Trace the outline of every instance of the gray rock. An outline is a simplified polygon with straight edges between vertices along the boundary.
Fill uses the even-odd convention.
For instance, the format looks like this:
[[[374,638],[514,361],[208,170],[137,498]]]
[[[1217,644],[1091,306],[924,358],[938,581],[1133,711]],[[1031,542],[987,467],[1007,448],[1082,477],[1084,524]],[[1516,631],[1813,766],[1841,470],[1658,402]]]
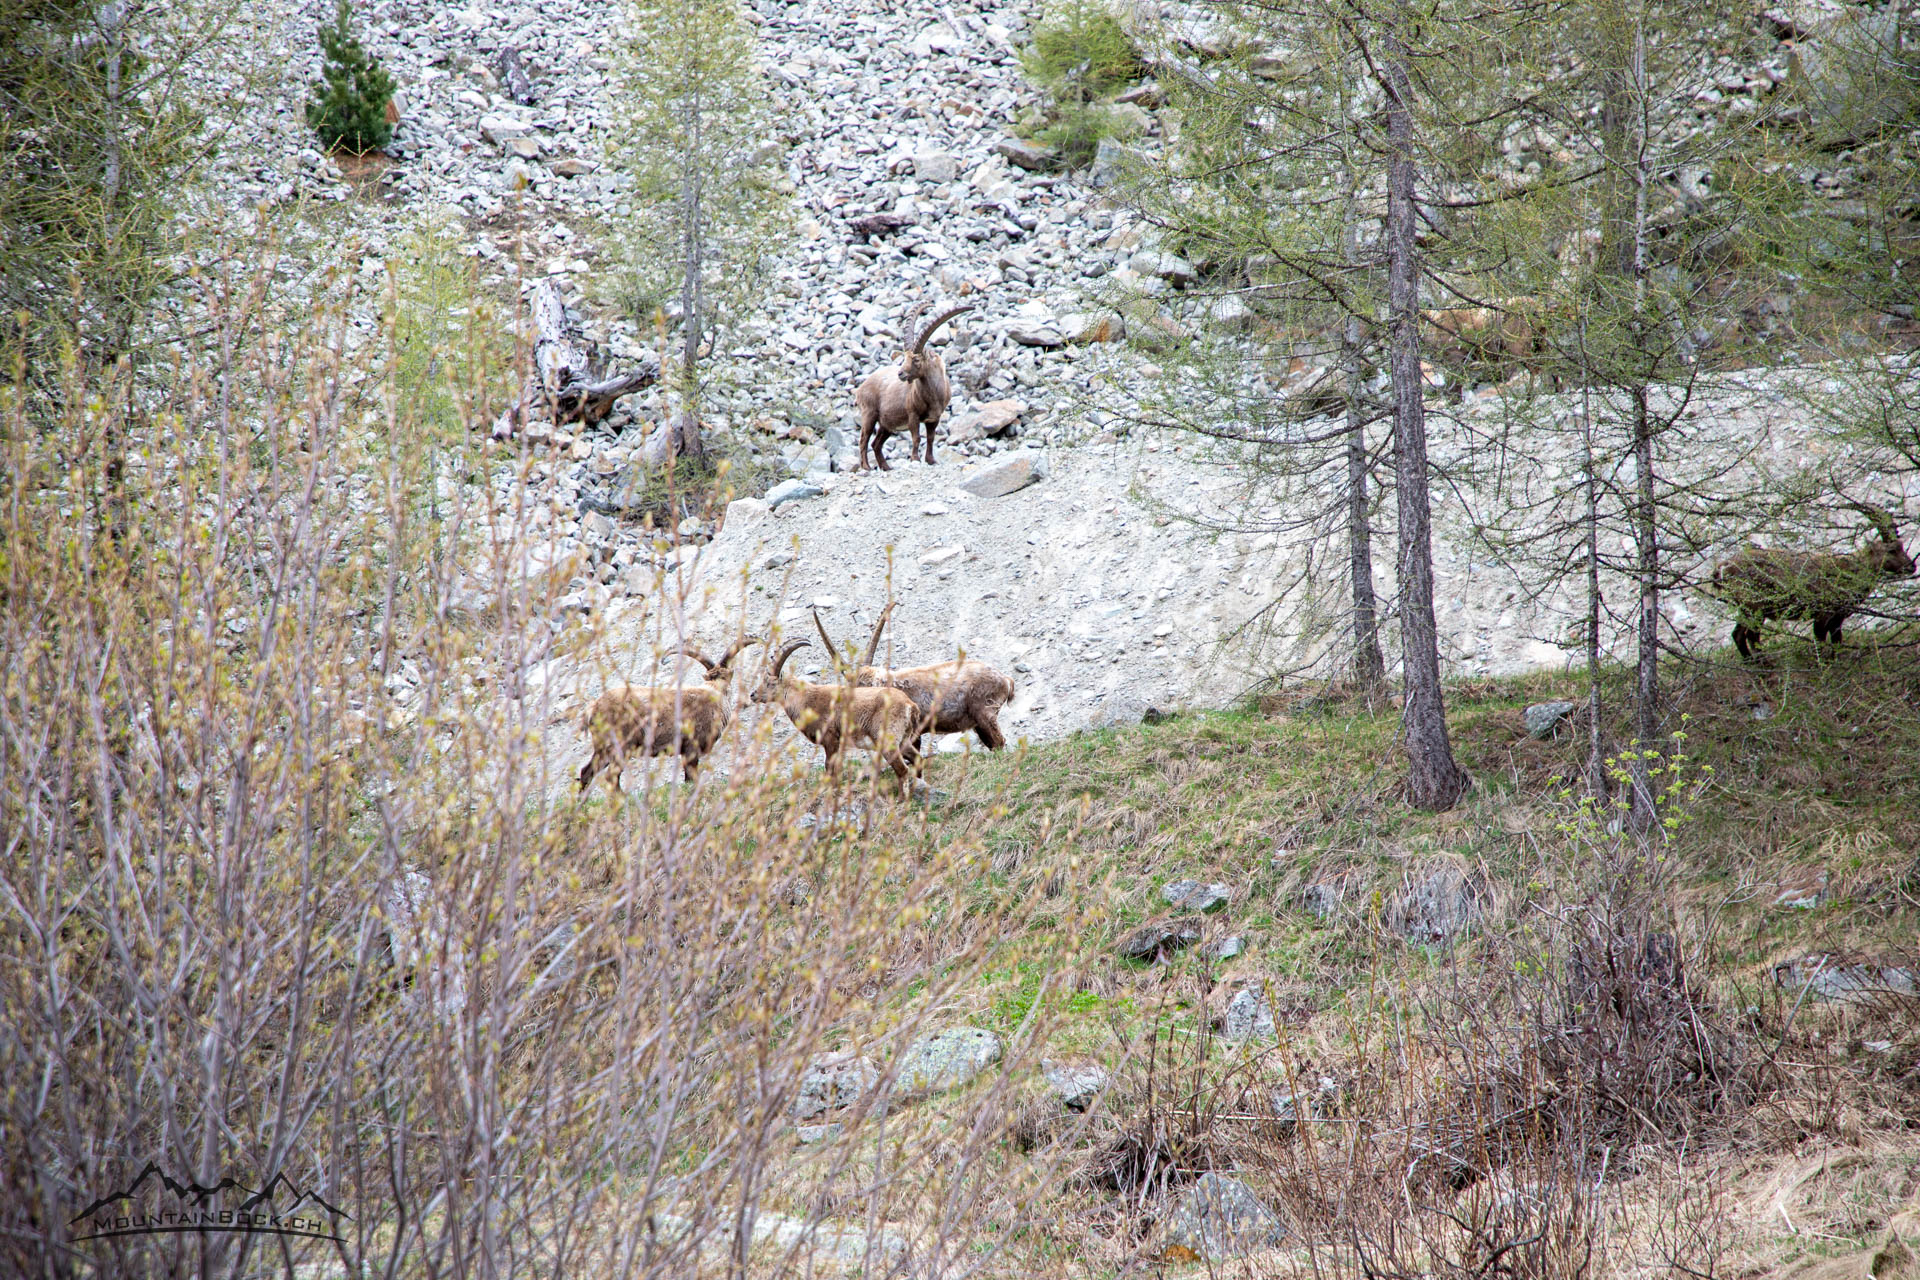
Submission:
[[[1057,158],[1057,153],[1051,148],[1029,140],[1014,138],[1004,138],[995,144],[995,153],[1022,169],[1033,170],[1042,170],[1052,167]]]
[[[1549,701],[1528,706],[1523,713],[1526,730],[1530,737],[1541,740],[1549,740],[1556,736],[1559,727],[1577,711],[1579,705],[1570,701]]]
[[[1482,920],[1487,899],[1487,888],[1479,876],[1452,862],[1437,864],[1410,879],[1400,895],[1390,905],[1386,922],[1389,931],[1418,945],[1449,945]]]
[[[1125,320],[1116,312],[1103,312],[1070,313],[1061,323],[1059,330],[1068,343],[1079,344],[1117,342],[1126,338]]]
[[[1243,1181],[1207,1172],[1184,1195],[1167,1221],[1164,1253],[1169,1259],[1219,1261],[1241,1258],[1259,1249],[1275,1247],[1284,1241],[1287,1233],[1279,1218]]]
[[[1250,1039],[1277,1040],[1277,1029],[1272,1010],[1263,989],[1256,987],[1242,988],[1229,1002],[1225,1011],[1221,1029],[1222,1037],[1230,1041],[1244,1041]]]
[[[1177,908],[1189,911],[1210,912],[1224,906],[1230,901],[1231,892],[1228,886],[1219,882],[1205,883],[1194,880],[1183,879],[1168,883],[1162,889],[1163,900]]]
[[[479,124],[480,133],[489,142],[497,146],[502,146],[514,139],[526,136],[530,130],[526,124],[514,117],[495,115],[482,118]]]
[[[957,176],[958,162],[951,153],[941,150],[918,151],[914,156],[915,176],[923,181],[938,184],[950,183]]]
[[[1222,961],[1233,959],[1245,952],[1247,945],[1245,938],[1239,935],[1232,935],[1213,944],[1204,950],[1211,959]]]
[[[1060,329],[1049,323],[1028,320],[1013,322],[1006,331],[1009,338],[1019,345],[1043,349],[1053,349],[1065,345],[1067,339]]]
[[[897,1078],[901,1087],[912,1094],[946,1091],[968,1083],[1002,1057],[1002,1047],[999,1038],[991,1032],[977,1028],[964,1027],[945,1030],[916,1040],[903,1052],[898,1063]]]
[[[795,1136],[801,1144],[815,1144],[836,1139],[845,1133],[845,1126],[837,1122],[823,1124],[801,1125],[795,1126]]]
[[[1149,250],[1134,255],[1127,265],[1139,275],[1159,278],[1177,286],[1182,286],[1193,283],[1197,278],[1197,273],[1192,264],[1183,258],[1173,254]]]
[[[1004,454],[970,471],[959,483],[960,488],[976,497],[993,498],[1010,494],[1045,477],[1047,470],[1044,455],[1034,450],[1021,449]]]
[[[1806,988],[1811,997],[1841,1003],[1870,1004],[1920,995],[1920,987],[1914,968],[1868,959],[1848,961],[1829,954],[1815,953],[1775,966],[1774,973],[1776,984],[1795,991]]]
[[[776,509],[787,502],[800,501],[821,496],[824,491],[820,486],[807,479],[795,477],[784,481],[770,489],[764,498],[770,508]]]
[[[1242,333],[1252,328],[1256,320],[1256,316],[1252,309],[1238,297],[1228,295],[1215,299],[1209,306],[1207,316],[1210,325],[1225,332]]]
[[[1304,1119],[1323,1119],[1336,1113],[1341,1099],[1341,1090],[1337,1081],[1331,1076],[1322,1076],[1311,1091],[1274,1093],[1271,1100],[1275,1119],[1285,1128],[1290,1130]]]
[[[1337,881],[1323,881],[1310,884],[1301,891],[1299,897],[1301,908],[1311,915],[1323,919],[1332,916],[1340,907],[1343,896],[1342,885]]]
[[[1051,1062],[1042,1062],[1042,1071],[1047,1083],[1069,1110],[1085,1111],[1110,1082],[1110,1073],[1099,1064],[1062,1064]]]
[[[1118,949],[1122,955],[1133,959],[1150,960],[1158,959],[1186,947],[1199,940],[1202,935],[1202,924],[1196,919],[1180,918],[1152,922],[1136,928],[1123,938]]]
[[[849,1053],[830,1053],[817,1058],[801,1076],[797,1093],[788,1112],[796,1120],[811,1120],[828,1111],[853,1106],[879,1082],[879,1070],[870,1059]]]
[[[1015,399],[998,399],[984,405],[978,412],[966,416],[953,423],[948,432],[948,440],[955,444],[1002,435],[1028,410],[1026,402]]]

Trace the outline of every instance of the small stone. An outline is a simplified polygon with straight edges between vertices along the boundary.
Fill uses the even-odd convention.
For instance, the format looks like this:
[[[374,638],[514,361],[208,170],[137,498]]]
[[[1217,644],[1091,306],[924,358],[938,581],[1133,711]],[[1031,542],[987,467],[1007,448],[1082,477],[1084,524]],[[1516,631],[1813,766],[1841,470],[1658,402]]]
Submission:
[[[507,144],[507,150],[513,155],[521,159],[530,160],[538,158],[542,151],[541,143],[533,137],[522,136],[511,139]]]
[[[948,441],[956,444],[978,439],[999,436],[1012,426],[1028,408],[1026,402],[1015,399],[1000,399],[988,403],[977,412],[960,419],[948,431]]]
[[[1277,1246],[1286,1238],[1286,1230],[1277,1215],[1243,1182],[1215,1173],[1206,1173],[1188,1190],[1170,1216],[1166,1229],[1164,1255],[1167,1260],[1216,1262],[1244,1257],[1256,1250]]]
[[[1230,1041],[1244,1041],[1250,1039],[1277,1040],[1277,1030],[1272,1010],[1263,990],[1255,987],[1241,989],[1228,1003],[1223,1018],[1221,1036]]]
[[[1229,295],[1215,299],[1208,308],[1208,322],[1213,327],[1229,333],[1242,333],[1252,328],[1256,320],[1256,314],[1238,297]]]
[[[1205,883],[1194,880],[1184,879],[1168,883],[1162,889],[1163,899],[1171,905],[1186,911],[1209,912],[1224,906],[1230,901],[1231,893],[1229,886],[1219,882]]]
[[[823,1124],[801,1125],[795,1127],[796,1139],[803,1144],[815,1144],[839,1138],[845,1131],[845,1126],[837,1122]]]
[[[1560,725],[1571,717],[1577,709],[1577,704],[1570,701],[1549,701],[1528,706],[1522,714],[1528,736],[1540,740],[1550,740],[1555,737]]]
[[[1198,919],[1180,918],[1152,922],[1133,929],[1119,944],[1119,953],[1129,958],[1152,961],[1161,958],[1190,945],[1202,936],[1202,927]]]
[[[918,563],[923,567],[936,567],[951,561],[964,554],[964,547],[958,546],[938,547],[918,557]]]
[[[505,116],[490,116],[482,119],[479,125],[480,132],[487,141],[497,146],[503,146],[510,141],[527,135],[528,128],[524,123],[514,118]]]
[[[830,1053],[817,1058],[801,1076],[796,1096],[788,1111],[797,1120],[810,1120],[829,1110],[853,1106],[879,1082],[878,1067],[869,1059],[848,1053]]]
[[[1470,930],[1483,917],[1487,891],[1481,878],[1453,862],[1443,862],[1409,879],[1405,888],[1389,907],[1386,924],[1390,932],[1421,945],[1448,945]]]
[[[1244,953],[1247,946],[1245,938],[1240,935],[1232,935],[1213,944],[1205,950],[1210,959],[1220,961],[1230,960]]]
[[[1774,973],[1776,984],[1789,989],[1808,988],[1811,995],[1819,999],[1841,1003],[1872,1004],[1891,998],[1910,997],[1920,992],[1914,969],[1871,959],[1844,960],[1834,955],[1817,953],[1775,966]]]
[[[995,153],[1018,167],[1029,170],[1042,170],[1052,167],[1057,158],[1057,153],[1052,148],[1027,140],[1015,138],[1003,138],[995,146]]]
[[[1042,349],[1053,349],[1065,345],[1066,339],[1061,330],[1050,324],[1031,321],[1022,321],[1011,324],[1006,331],[1009,338],[1020,345]]]
[[[1100,343],[1121,341],[1126,335],[1125,322],[1119,314],[1110,312],[1084,312],[1069,315],[1061,322],[1060,331],[1067,342],[1074,344]]]
[[[1177,255],[1155,251],[1146,251],[1133,256],[1127,265],[1136,273],[1143,276],[1163,279],[1178,287],[1193,283],[1197,278],[1197,272],[1191,263]]]
[[[915,176],[923,181],[936,184],[943,184],[953,181],[958,172],[958,162],[951,153],[941,150],[929,150],[915,153],[914,158]]]
[[[1312,916],[1323,919],[1332,916],[1339,908],[1342,898],[1341,886],[1336,882],[1320,882],[1306,886],[1300,893],[1299,901],[1302,909]]]
[[[825,492],[821,486],[803,478],[792,478],[778,484],[768,491],[765,501],[771,509],[776,509],[787,502],[802,501],[820,496]]]
[[[1043,1076],[1068,1110],[1085,1111],[1110,1082],[1109,1071],[1097,1064],[1061,1064],[1048,1061],[1042,1063]]]
[[[1047,470],[1044,455],[1034,450],[1021,449],[1004,454],[970,471],[959,483],[961,489],[977,497],[994,498],[1010,494],[1045,477]]]
[[[942,1092],[968,1083],[1001,1058],[1003,1048],[997,1035],[983,1029],[964,1027],[951,1029],[920,1038],[908,1047],[898,1062],[897,1078],[901,1087],[911,1093]]]
[[[594,165],[577,157],[565,157],[549,163],[549,171],[557,176],[569,178],[587,175],[594,171]]]

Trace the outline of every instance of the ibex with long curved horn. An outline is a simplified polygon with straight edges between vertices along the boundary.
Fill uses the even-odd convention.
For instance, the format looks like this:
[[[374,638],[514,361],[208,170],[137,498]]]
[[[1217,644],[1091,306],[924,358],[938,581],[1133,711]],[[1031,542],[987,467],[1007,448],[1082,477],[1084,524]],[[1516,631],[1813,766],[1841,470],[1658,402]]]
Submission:
[[[796,650],[812,642],[800,639],[787,642],[776,652],[749,697],[754,704],[779,704],[800,734],[825,750],[828,773],[837,779],[842,749],[848,745],[871,748],[897,775],[904,795],[911,796],[915,778],[921,767],[916,747],[918,714],[911,700],[901,691],[888,688],[856,688],[845,684],[821,685],[782,672],[786,662]]]
[[[1737,616],[1732,638],[1742,658],[1751,660],[1761,636],[1761,624],[1770,619],[1813,621],[1815,642],[1840,641],[1842,625],[1882,580],[1914,575],[1915,562],[1902,545],[1892,515],[1880,507],[1850,502],[1845,504],[1868,517],[1879,537],[1853,552],[1836,554],[1753,547],[1736,553],[1715,568],[1711,593],[1733,606]]]
[[[579,774],[579,788],[585,791],[596,775],[611,764],[616,788],[627,757],[677,754],[682,759],[684,780],[694,782],[701,759],[711,753],[732,719],[724,697],[732,674],[731,662],[754,639],[742,639],[734,643],[717,664],[690,650],[683,650],[684,656],[700,663],[707,673],[703,685],[688,687],[619,686],[601,694],[589,711],[584,726],[592,741],[592,755]]]
[[[951,386],[940,354],[926,350],[926,343],[936,330],[955,317],[973,309],[970,305],[955,306],[938,314],[922,328],[914,329],[926,306],[922,303],[911,312],[902,334],[909,339],[898,366],[869,373],[855,393],[861,418],[860,469],[868,469],[868,448],[871,441],[874,461],[882,471],[891,470],[884,457],[885,440],[893,434],[911,433],[910,458],[919,457],[922,428],[925,432],[924,462],[934,464],[934,432],[951,399]]]
[[[864,653],[848,676],[854,686],[878,686],[896,688],[910,697],[921,717],[915,739],[928,731],[937,734],[974,732],[984,746],[997,752],[1006,742],[997,724],[997,712],[1015,696],[1013,680],[983,662],[961,658],[909,668],[888,668],[872,666],[882,632],[895,606],[890,601],[873,628]],[[813,619],[830,653],[837,651],[816,610]]]

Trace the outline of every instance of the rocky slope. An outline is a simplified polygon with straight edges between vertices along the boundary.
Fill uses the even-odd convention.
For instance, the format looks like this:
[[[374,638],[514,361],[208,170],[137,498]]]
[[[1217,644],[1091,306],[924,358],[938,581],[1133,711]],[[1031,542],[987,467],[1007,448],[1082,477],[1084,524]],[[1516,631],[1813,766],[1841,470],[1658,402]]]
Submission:
[[[1038,739],[1164,706],[1219,705],[1260,675],[1319,653],[1328,609],[1307,610],[1294,586],[1315,552],[1307,536],[1192,444],[1105,432],[1094,402],[1112,405],[1159,372],[1094,300],[1116,285],[1160,299],[1167,323],[1241,325],[1184,292],[1194,273],[1080,176],[1037,172],[1008,129],[1033,98],[1016,59],[1033,6],[949,0],[759,0],[751,7],[774,93],[797,222],[769,302],[736,339],[732,357],[753,369],[753,388],[722,399],[711,422],[794,474],[772,503],[736,503],[721,528],[690,521],[678,550],[620,515],[652,402],[638,395],[600,431],[528,434],[531,466],[501,458],[491,492],[509,510],[532,497],[514,571],[558,575],[566,587],[553,628],[595,616],[597,643],[527,675],[568,713],[610,679],[654,679],[653,658],[685,639],[714,644],[739,627],[796,627],[816,601],[839,635],[863,632],[891,589],[903,602],[891,640],[897,661],[926,661],[962,649],[1014,672],[1022,688],[1006,727]],[[404,86],[393,165],[351,178],[315,150],[295,105],[316,69],[311,30],[330,5],[254,5],[247,64],[209,71],[243,117],[213,188],[227,207],[337,202],[335,239],[376,277],[396,224],[454,210],[465,248],[504,293],[555,278],[616,357],[640,350],[641,334],[592,304],[590,285],[606,260],[598,239],[628,199],[603,147],[620,6],[572,0],[453,8],[393,0],[362,10],[370,45]],[[1565,662],[1573,603],[1564,587],[1537,592],[1475,547],[1469,478],[1439,494],[1436,553],[1443,646],[1452,674],[1491,674]],[[942,336],[957,388],[936,469],[903,462],[888,476],[846,475],[853,384],[896,350],[898,321],[917,302],[955,299],[977,307]],[[1765,379],[1734,379],[1711,407],[1707,445],[1721,454],[1764,438],[1772,451],[1802,449],[1791,407]],[[1016,466],[1034,455],[1048,477],[1010,494],[980,497],[959,486],[963,467]],[[1262,515],[1272,533],[1213,536],[1181,516]],[[1668,599],[1677,637],[1706,637],[1693,600]],[[1474,450],[1449,433],[1438,459],[1464,478]],[[492,574],[476,565],[454,603],[485,600]],[[1728,95],[1768,92],[1773,79],[1728,77]],[[691,610],[658,607],[673,585],[693,588]],[[287,264],[304,288],[324,278],[319,261]],[[1565,470],[1549,458],[1529,482],[1550,491]],[[1184,37],[1196,49],[1219,33],[1195,28]],[[1141,111],[1144,146],[1161,126]],[[1484,399],[1461,413],[1498,414]]]

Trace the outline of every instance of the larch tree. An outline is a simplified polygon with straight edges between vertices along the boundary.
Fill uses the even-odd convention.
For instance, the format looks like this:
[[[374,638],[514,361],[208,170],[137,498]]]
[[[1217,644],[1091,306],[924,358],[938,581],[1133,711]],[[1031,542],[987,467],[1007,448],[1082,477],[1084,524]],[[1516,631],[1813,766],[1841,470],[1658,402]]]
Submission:
[[[610,153],[631,182],[632,211],[615,229],[624,252],[623,294],[642,326],[666,311],[677,326],[678,358],[661,353],[668,387],[677,401],[649,439],[642,455],[649,465],[663,466],[676,457],[704,458],[700,413],[713,381],[712,353],[720,349],[722,334],[757,297],[786,202],[780,192],[769,95],[755,56],[755,37],[736,0],[630,0],[612,105],[615,139]]]

